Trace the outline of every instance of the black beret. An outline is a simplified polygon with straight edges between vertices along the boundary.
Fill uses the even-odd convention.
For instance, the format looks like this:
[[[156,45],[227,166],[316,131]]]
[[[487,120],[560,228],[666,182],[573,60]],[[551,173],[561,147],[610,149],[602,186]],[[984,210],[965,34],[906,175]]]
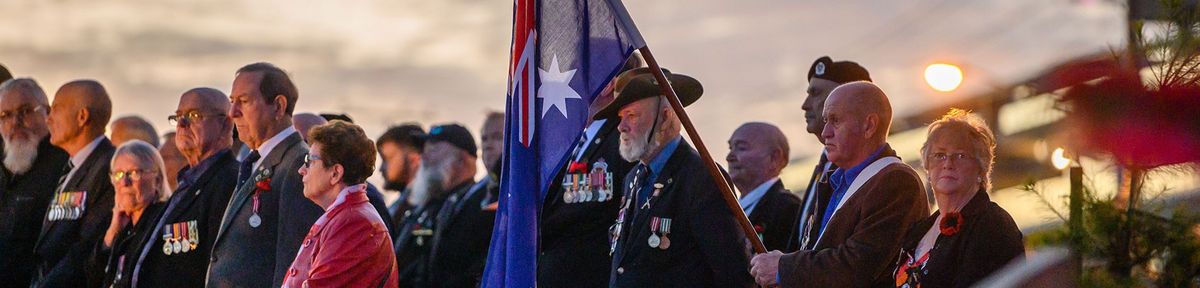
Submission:
[[[808,81],[815,77],[831,81],[841,84],[857,81],[872,81],[868,71],[857,63],[849,61],[842,61],[834,62],[829,56],[824,56],[814,61],[808,73]]]
[[[616,99],[595,115],[592,119],[605,119],[615,117],[621,108],[638,100],[661,96],[662,91],[649,67],[642,67],[624,72],[616,78],[614,88]],[[697,101],[703,93],[703,88],[700,82],[694,78],[681,74],[675,74],[664,68],[663,71],[683,106],[687,106]]]

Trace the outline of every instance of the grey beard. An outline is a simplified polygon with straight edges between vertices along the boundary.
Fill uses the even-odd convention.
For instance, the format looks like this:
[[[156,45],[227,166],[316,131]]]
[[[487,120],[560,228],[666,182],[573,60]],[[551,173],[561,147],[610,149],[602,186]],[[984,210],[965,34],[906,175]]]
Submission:
[[[412,192],[407,200],[409,204],[415,207],[428,203],[431,198],[435,197],[442,198],[449,187],[445,187],[449,176],[452,171],[454,160],[450,159],[440,163],[423,163],[419,167],[412,184]]]
[[[24,141],[12,141],[7,137],[3,137],[4,147],[5,153],[3,161],[4,166],[11,172],[18,175],[28,172],[32,167],[37,156],[40,139]]]

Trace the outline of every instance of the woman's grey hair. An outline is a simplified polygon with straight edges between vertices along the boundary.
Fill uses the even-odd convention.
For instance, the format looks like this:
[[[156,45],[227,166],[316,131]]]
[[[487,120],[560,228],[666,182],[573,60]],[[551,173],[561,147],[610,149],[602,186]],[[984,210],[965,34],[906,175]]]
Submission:
[[[995,137],[990,128],[983,119],[967,110],[953,108],[938,120],[930,124],[927,139],[921,149],[921,153],[923,164],[927,170],[930,166],[930,146],[936,140],[946,137],[965,137],[971,148],[973,158],[977,161],[980,168],[981,187],[986,191],[991,191],[991,173],[994,162],[994,152],[996,145]]]
[[[116,159],[122,155],[130,155],[137,161],[139,168],[156,172],[154,177],[161,183],[158,188],[157,202],[164,202],[169,199],[173,191],[167,180],[164,162],[156,147],[144,141],[135,139],[127,142],[119,146],[114,153],[111,161],[110,166],[115,164]]]

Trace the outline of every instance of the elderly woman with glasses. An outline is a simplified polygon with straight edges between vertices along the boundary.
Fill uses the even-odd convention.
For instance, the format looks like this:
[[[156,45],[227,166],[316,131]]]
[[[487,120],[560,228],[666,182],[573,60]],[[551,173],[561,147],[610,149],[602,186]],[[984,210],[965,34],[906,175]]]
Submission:
[[[991,187],[990,173],[994,162],[995,139],[990,129],[982,119],[963,110],[954,109],[930,125],[927,140],[921,150],[922,158],[939,210],[912,226],[904,239],[894,272],[896,287],[967,287],[988,276],[1024,253],[1022,236],[1010,214],[989,199],[988,192]]]
[[[90,287],[130,287],[133,274],[133,265],[141,254],[146,240],[155,220],[163,208],[172,191],[166,181],[163,161],[155,147],[141,140],[132,140],[120,146],[115,150],[111,163],[110,179],[115,191],[115,200],[110,225],[102,240],[94,250],[88,272]],[[181,250],[191,248],[185,239],[188,231],[171,231],[171,237]],[[160,249],[176,249],[174,245]]]

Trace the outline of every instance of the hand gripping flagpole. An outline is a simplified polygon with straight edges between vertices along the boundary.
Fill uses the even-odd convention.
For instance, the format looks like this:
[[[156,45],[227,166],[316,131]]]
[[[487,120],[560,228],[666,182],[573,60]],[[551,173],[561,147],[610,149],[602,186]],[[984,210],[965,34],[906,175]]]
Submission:
[[[752,245],[755,253],[766,253],[766,249],[746,215],[742,209],[727,180],[720,171],[716,163],[703,143],[673,88],[647,46],[643,46],[639,50],[657,81],[663,94],[668,100],[672,108],[684,127],[691,141],[698,151],[711,177],[719,189],[727,207],[732,213]]]

